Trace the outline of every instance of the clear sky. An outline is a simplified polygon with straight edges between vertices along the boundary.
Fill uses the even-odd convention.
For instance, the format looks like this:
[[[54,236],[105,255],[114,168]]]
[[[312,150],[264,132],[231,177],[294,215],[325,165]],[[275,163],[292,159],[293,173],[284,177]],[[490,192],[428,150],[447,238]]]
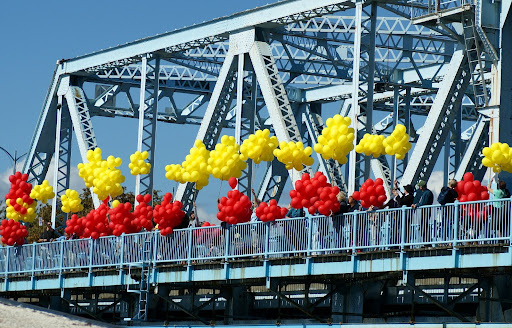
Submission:
[[[70,58],[140,39],[267,4],[274,1],[267,0],[236,1],[232,0],[212,1],[200,0],[178,1],[155,1],[148,3],[130,0],[104,1],[93,0],[68,2],[51,0],[41,1],[28,0],[24,2],[12,1],[2,3],[0,13],[0,33],[2,44],[0,59],[4,66],[0,78],[0,112],[2,116],[0,123],[0,146],[13,153],[17,151],[19,155],[28,151],[30,142],[52,75],[57,59]],[[123,157],[122,170],[127,179],[126,186],[133,190],[134,180],[128,171],[129,156],[136,148],[137,120],[94,118],[93,122],[99,145],[106,154]],[[169,126],[160,124],[158,128],[160,133],[157,142],[157,177],[156,188],[169,192],[177,185],[163,178],[165,164],[181,163],[193,143],[198,127]],[[198,203],[207,219],[215,214],[215,199],[220,192],[225,195],[227,182],[219,192],[219,183],[212,183]],[[0,150],[0,194],[4,196],[8,188],[7,176],[12,171],[12,161]],[[70,186],[80,190],[84,185],[75,172]],[[72,160],[74,165],[80,161],[77,146]]]

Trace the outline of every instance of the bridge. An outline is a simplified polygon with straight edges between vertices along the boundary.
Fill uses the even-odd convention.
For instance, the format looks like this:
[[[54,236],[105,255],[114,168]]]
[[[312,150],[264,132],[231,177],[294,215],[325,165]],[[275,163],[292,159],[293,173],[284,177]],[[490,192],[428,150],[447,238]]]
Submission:
[[[57,196],[53,201],[52,222],[58,232],[63,230],[68,215],[59,211],[60,197],[69,187],[73,151],[85,162],[87,151],[102,145],[95,135],[93,121],[123,117],[139,120],[137,151],[149,151],[150,174],[136,177],[135,194],[152,194],[158,162],[157,124],[183,124],[198,129],[196,137],[212,150],[222,133],[234,133],[237,143],[258,129],[267,128],[282,141],[301,141],[314,147],[329,110],[352,118],[357,143],[365,133],[388,135],[398,122],[406,126],[413,148],[402,161],[390,156],[371,158],[352,152],[346,165],[316,156],[317,167],[303,169],[323,172],[331,183],[350,193],[358,189],[367,178],[382,178],[388,195],[395,178],[405,185],[428,179],[434,171],[441,171],[444,186],[450,177],[460,180],[466,171],[482,181],[488,171],[481,163],[481,148],[498,141],[511,144],[512,82],[512,36],[511,1],[472,0],[366,1],[314,0],[287,0],[74,58],[57,62],[23,168],[33,183],[41,183],[50,171]],[[272,223],[251,223],[225,227],[212,227],[178,230],[166,238],[155,232],[0,248],[0,295],[110,322],[170,324],[188,326],[222,324],[236,325],[339,324],[394,325],[398,322],[442,324],[476,322],[512,322],[510,199],[459,204],[351,213],[340,218],[314,217],[287,219]],[[298,179],[276,160],[267,164],[263,178],[255,182],[251,160],[238,183],[240,191],[250,196],[252,187],[261,201],[279,200],[289,177]],[[192,183],[181,184],[175,196],[189,213],[200,194]],[[509,173],[500,173],[500,178],[512,185]],[[96,208],[100,201],[93,196]]]
[[[223,227],[217,226],[177,230],[165,237],[156,231],[91,239],[65,240],[48,243],[38,243],[0,249],[0,294],[9,298],[27,299],[73,313],[111,320],[134,317],[140,309],[137,305],[140,293],[147,293],[147,319],[153,321],[172,319],[173,324],[256,323],[295,322],[299,319],[312,323],[373,323],[372,318],[384,318],[379,322],[421,322],[434,314],[449,322],[506,321],[510,312],[507,308],[512,261],[511,238],[511,200],[501,200],[396,209],[349,213],[339,217],[310,217],[278,220],[274,222],[254,222]]]

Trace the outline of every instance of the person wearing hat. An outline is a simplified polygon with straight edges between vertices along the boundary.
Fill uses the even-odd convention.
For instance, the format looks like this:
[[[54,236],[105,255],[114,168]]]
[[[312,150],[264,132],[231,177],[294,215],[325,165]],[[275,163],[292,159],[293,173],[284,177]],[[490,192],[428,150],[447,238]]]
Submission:
[[[433,194],[427,187],[426,180],[421,180],[417,183],[418,189],[414,197],[414,201],[411,207],[414,209],[418,207],[429,205],[433,205]],[[424,243],[425,242],[429,242],[430,238],[429,220],[431,215],[429,209],[425,209],[419,213],[420,217],[420,232]]]
[[[397,204],[398,202],[398,207],[406,206],[407,207],[411,207],[413,203],[414,199],[414,190],[411,184],[403,186],[404,192],[402,193],[399,188],[397,180],[395,178],[394,182],[394,186],[393,190],[397,191],[399,195],[396,198]]]
[[[414,208],[427,205],[432,205],[433,203],[433,193],[427,188],[427,184],[425,180],[420,180],[417,184],[418,188],[419,188],[416,192],[412,206],[410,206]]]

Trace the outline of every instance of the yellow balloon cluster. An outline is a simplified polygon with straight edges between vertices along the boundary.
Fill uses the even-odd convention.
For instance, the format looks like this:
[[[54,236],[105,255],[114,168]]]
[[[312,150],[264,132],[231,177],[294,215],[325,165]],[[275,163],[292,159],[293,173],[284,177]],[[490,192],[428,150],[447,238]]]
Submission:
[[[75,212],[79,212],[83,210],[83,205],[81,204],[81,200],[77,191],[71,189],[67,189],[64,195],[61,196],[61,201],[62,205],[61,210],[65,213]]]
[[[354,136],[354,129],[349,127],[351,123],[351,119],[347,117],[343,117],[340,115],[336,115],[333,117],[326,120],[326,128],[322,129],[322,133],[318,138],[318,142],[314,147],[315,152],[322,155],[323,159],[328,159],[332,158],[342,164],[347,164],[347,155],[354,148],[353,144]]]
[[[130,172],[133,176],[141,174],[143,175],[145,174],[149,174],[149,173],[151,169],[151,164],[144,161],[148,159],[149,153],[146,151],[142,152],[136,151],[135,153],[130,156],[130,162],[129,167],[131,171]]]
[[[247,167],[247,163],[244,160],[246,159],[244,155],[239,155],[239,146],[237,145],[233,136],[228,136],[224,135],[221,139],[221,143],[217,144],[214,150],[210,151],[210,156],[208,160],[208,164],[207,168],[209,173],[213,175],[213,177],[223,180],[227,180],[231,177],[240,178],[243,170]]]
[[[383,142],[385,138],[383,135],[377,135],[365,134],[360,141],[358,145],[356,145],[355,150],[358,153],[363,153],[367,156],[373,155],[374,158],[376,158],[384,154],[385,154],[385,149],[383,145]]]
[[[200,190],[209,183],[208,160],[210,156],[210,151],[207,150],[204,144],[201,140],[196,140],[193,147],[190,149],[190,153],[186,156],[185,160],[182,164],[183,171],[182,176],[183,180],[196,183],[196,189]]]
[[[178,164],[170,164],[172,165],[168,165],[165,167],[166,173],[165,175],[167,179],[174,181],[176,181],[179,183],[183,183],[187,182],[183,179],[184,170],[182,166]]]
[[[35,199],[45,204],[47,203],[48,199],[52,199],[55,197],[55,193],[53,191],[53,187],[48,184],[50,183],[46,180],[44,180],[41,185],[37,185],[31,190],[30,194],[30,198]]]
[[[84,181],[87,188],[93,187],[93,192],[98,195],[99,200],[105,200],[108,196],[115,197],[120,195],[124,192],[120,184],[125,181],[125,177],[122,174],[121,170],[116,168],[122,164],[121,158],[117,158],[110,156],[105,160],[102,159],[102,153],[100,148],[87,151],[87,159],[90,163],[78,163],[79,175]]]
[[[30,205],[24,202],[22,198],[17,198],[15,203],[22,207],[27,209],[24,215],[14,209],[14,204],[10,204],[11,200],[9,199],[6,200],[6,218],[11,219],[16,221],[33,222],[36,217],[36,211],[37,202],[33,201]]]
[[[507,143],[503,143],[497,142],[488,147],[483,148],[482,153],[485,156],[482,160],[482,164],[487,167],[492,168],[493,172],[500,173],[502,170],[508,172],[512,173],[512,150]]]
[[[273,151],[277,148],[278,144],[277,136],[270,137],[270,131],[267,129],[263,130],[259,130],[252,134],[246,139],[245,139],[240,147],[240,153],[246,158],[253,159],[254,163],[258,164],[262,161],[271,162],[274,158]]]
[[[208,161],[210,154],[201,140],[196,140],[185,160],[181,165],[175,164],[165,166],[166,174],[166,178],[181,183],[191,182],[192,183],[196,183],[196,189],[200,190],[209,183]]]
[[[290,170],[294,167],[297,171],[301,171],[303,169],[303,165],[310,166],[314,163],[314,159],[310,156],[312,153],[312,148],[308,147],[304,148],[304,144],[301,142],[295,142],[291,141],[287,143],[282,141],[279,145],[279,148],[274,150],[274,154],[281,163],[285,164],[286,169]]]
[[[385,148],[385,153],[388,155],[395,155],[398,160],[404,159],[405,155],[412,147],[409,141],[409,136],[406,132],[406,128],[403,124],[398,124],[393,131],[388,137],[384,139],[383,144]]]

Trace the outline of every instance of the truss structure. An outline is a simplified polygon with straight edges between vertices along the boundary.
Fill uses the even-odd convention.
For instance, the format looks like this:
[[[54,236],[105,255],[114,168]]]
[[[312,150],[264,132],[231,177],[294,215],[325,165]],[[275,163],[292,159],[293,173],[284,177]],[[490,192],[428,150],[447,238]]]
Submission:
[[[491,140],[509,142],[512,137],[505,129],[509,124],[512,102],[501,102],[512,82],[501,74],[503,67],[511,67],[509,59],[502,56],[500,49],[510,49],[511,31],[505,28],[510,1],[493,2],[478,0],[474,3],[457,0],[432,6],[431,1],[395,1],[285,0],[241,13],[71,59],[58,62],[33,136],[24,169],[33,181],[41,183],[54,161],[55,185],[58,195],[68,186],[72,136],[76,139],[83,161],[86,151],[102,144],[95,137],[92,121],[105,117],[125,117],[139,119],[138,150],[150,152],[150,163],[158,161],[155,143],[158,124],[184,124],[199,127],[197,135],[209,149],[213,149],[224,129],[234,129],[238,140],[258,129],[268,128],[282,141],[300,141],[314,145],[330,109],[355,119],[359,139],[366,133],[388,134],[397,122],[405,124],[414,146],[412,153],[401,162],[387,156],[374,160],[354,155],[346,166],[319,158],[319,168],[341,189],[355,190],[366,177],[382,177],[388,188],[396,177],[406,184],[428,179],[433,170],[444,170],[445,180],[471,169],[480,179],[486,171],[478,165],[480,148]],[[279,162],[268,163],[263,179],[258,186],[251,186],[251,164],[239,183],[244,193],[256,187],[258,197],[264,200],[280,197],[288,176],[297,179],[300,174],[287,172]],[[192,184],[182,184],[176,195],[189,211],[198,194]],[[137,179],[136,192],[151,194],[156,173],[152,170],[148,176]],[[187,105],[178,105],[182,99],[188,99]],[[62,219],[57,219],[56,226],[63,225]]]

